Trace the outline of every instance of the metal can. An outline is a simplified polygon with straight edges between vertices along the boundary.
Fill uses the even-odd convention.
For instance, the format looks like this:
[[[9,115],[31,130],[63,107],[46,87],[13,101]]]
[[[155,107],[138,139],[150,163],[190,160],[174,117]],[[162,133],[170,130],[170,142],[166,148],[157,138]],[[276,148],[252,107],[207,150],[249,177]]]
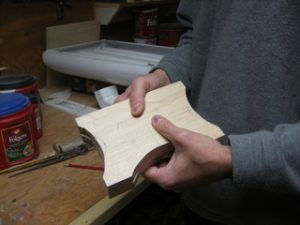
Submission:
[[[134,37],[137,38],[150,38],[157,37],[158,14],[158,9],[156,8],[152,8],[154,9],[140,10],[136,11],[135,14],[135,28]]]
[[[42,115],[40,101],[40,96],[39,94],[37,78],[36,77],[29,74],[23,73],[19,74],[11,74],[0,76],[0,93],[5,93],[16,92],[20,93],[27,94],[31,102],[33,108],[34,116],[34,132],[37,139],[41,138],[43,134],[42,125]]]
[[[38,157],[39,153],[39,149],[36,137],[34,133],[34,127],[32,109],[29,98],[24,95],[20,93],[1,93],[0,96],[0,169],[2,169],[22,163],[26,162]]]

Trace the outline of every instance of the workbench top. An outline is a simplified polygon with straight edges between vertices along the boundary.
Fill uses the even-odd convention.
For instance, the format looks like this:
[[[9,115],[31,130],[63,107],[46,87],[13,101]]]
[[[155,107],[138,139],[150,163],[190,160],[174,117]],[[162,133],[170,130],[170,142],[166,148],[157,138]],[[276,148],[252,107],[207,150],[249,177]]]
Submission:
[[[97,225],[105,222],[113,216],[132,199],[144,189],[141,187],[112,199],[107,198],[102,179],[102,172],[82,169],[64,167],[63,163],[71,163],[89,165],[103,166],[103,162],[97,150],[93,150],[86,154],[43,168],[16,177],[8,178],[11,173],[0,175],[0,225],[41,225],[92,224],[97,221]],[[73,116],[50,107],[43,105],[42,109],[43,119],[43,128],[44,136],[39,140],[40,152],[40,156],[53,152],[52,145],[64,142],[79,137],[79,132]]]

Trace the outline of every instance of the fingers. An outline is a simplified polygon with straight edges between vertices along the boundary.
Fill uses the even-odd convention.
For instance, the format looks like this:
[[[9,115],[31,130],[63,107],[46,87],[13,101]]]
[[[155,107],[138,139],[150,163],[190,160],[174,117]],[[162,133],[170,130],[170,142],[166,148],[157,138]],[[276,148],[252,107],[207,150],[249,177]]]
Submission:
[[[125,92],[118,96],[116,100],[115,99],[115,103],[123,101],[129,99],[130,104],[131,114],[136,117],[140,116],[143,113],[144,109],[145,101],[144,101],[146,93],[149,91],[146,83],[144,78],[137,78],[125,91]]]
[[[147,74],[143,76],[137,77],[137,78],[133,80],[132,84],[127,88],[125,92],[118,97],[115,102],[119,102],[124,100],[129,99],[131,111],[131,114],[136,117],[140,116],[144,112],[145,104],[145,97],[146,93],[150,91],[170,83],[170,80],[165,71],[161,70],[162,69],[158,69],[151,73]]]
[[[117,103],[125,100],[129,98],[130,88],[129,86],[124,92],[115,99],[114,103]]]
[[[166,163],[165,163],[157,165],[158,166],[153,166],[146,170],[143,176],[148,180],[152,182],[157,184],[163,188],[167,190],[172,190],[178,192],[178,191],[182,191],[181,186],[178,182],[177,176],[176,175],[174,169],[170,168],[169,163],[170,162]]]
[[[133,116],[139,116],[143,113],[145,105],[145,97],[146,93],[150,91],[151,89],[149,86],[149,82],[148,82],[146,77],[140,77],[136,79],[135,79],[132,84],[130,88],[131,88],[129,96],[131,112]]]
[[[174,184],[172,182],[172,176],[170,176],[169,170],[166,164],[162,166],[155,166],[151,167],[144,173],[144,177],[150,181],[159,185],[163,188],[167,190],[169,190],[173,189]]]
[[[163,168],[160,168],[156,166],[153,166],[151,167],[145,171],[144,176],[145,177],[152,182],[157,183],[161,183],[160,181],[162,176],[161,176]]]
[[[181,137],[183,137],[185,133],[185,130],[176,126],[175,125],[165,118],[159,115],[155,115],[152,119],[152,124],[155,129],[162,135],[170,141],[175,145],[180,143],[182,139]]]
[[[169,162],[165,162],[155,166],[153,166],[146,170],[144,174],[145,177],[152,182],[153,182],[168,190],[173,190],[176,178],[174,174],[175,171],[170,167],[172,161],[174,156],[172,156]],[[169,140],[174,144],[176,142],[176,134],[180,133],[181,129],[177,127],[168,120],[163,117],[159,115],[157,115],[152,118],[152,124],[153,126],[158,132]]]

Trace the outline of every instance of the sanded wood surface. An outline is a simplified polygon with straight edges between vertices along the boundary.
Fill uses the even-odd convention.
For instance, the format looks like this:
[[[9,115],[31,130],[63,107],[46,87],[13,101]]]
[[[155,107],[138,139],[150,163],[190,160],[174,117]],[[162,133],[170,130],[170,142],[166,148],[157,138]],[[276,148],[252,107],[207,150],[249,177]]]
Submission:
[[[147,93],[145,100],[145,111],[141,117],[132,117],[128,100],[124,101],[103,109],[88,114],[75,119],[82,133],[89,136],[100,151],[104,158],[105,166],[105,171],[103,177],[107,190],[109,196],[114,196],[127,190],[133,186],[136,177],[146,169],[163,158],[170,155],[172,147],[168,141],[157,132],[154,129],[151,124],[151,119],[155,114],[159,114],[167,118],[176,125],[180,127],[204,134],[216,139],[222,137],[223,133],[220,128],[210,123],[204,119],[192,109],[187,99],[184,86],[180,81]]]
[[[75,169],[63,167],[63,163],[72,163],[88,165],[102,165],[103,163],[97,151],[93,150],[86,154],[63,162],[12,178],[8,178],[9,174],[0,175],[0,211],[1,225],[65,225],[74,220],[91,207],[103,199],[106,195],[104,186],[101,178],[103,172],[96,171]],[[41,156],[53,152],[52,148],[52,144],[57,143],[63,143],[64,141],[79,137],[79,133],[74,118],[70,115],[49,107],[43,106],[44,126],[44,136],[40,139],[39,143],[41,151]]]

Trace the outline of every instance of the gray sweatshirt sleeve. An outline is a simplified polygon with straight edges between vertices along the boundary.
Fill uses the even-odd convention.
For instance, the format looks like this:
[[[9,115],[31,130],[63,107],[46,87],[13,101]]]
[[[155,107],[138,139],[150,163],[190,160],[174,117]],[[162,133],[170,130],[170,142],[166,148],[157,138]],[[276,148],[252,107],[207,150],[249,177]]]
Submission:
[[[279,125],[272,131],[263,130],[252,133],[240,135],[230,135],[229,137],[232,149],[233,159],[233,184],[245,188],[254,188],[261,189],[273,192],[286,193],[300,193],[300,122],[293,124],[283,124]]]
[[[181,39],[177,47],[170,53],[165,56],[159,63],[156,68],[160,68],[166,71],[170,79],[174,82],[179,80],[183,82],[188,89],[190,87],[189,83],[190,77],[191,50],[192,46],[192,28],[191,7],[187,1],[181,1],[178,7],[177,14],[178,21],[188,30],[181,36]]]

